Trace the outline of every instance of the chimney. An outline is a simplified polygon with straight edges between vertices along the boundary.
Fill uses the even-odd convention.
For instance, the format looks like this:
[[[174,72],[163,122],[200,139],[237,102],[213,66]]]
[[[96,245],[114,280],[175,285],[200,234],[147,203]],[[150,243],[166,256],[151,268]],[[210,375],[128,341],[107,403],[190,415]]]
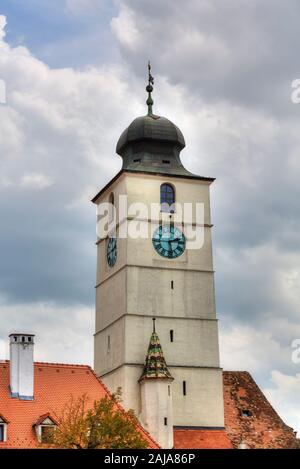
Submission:
[[[11,397],[26,400],[33,400],[34,378],[34,363],[33,359],[34,343],[34,334],[27,334],[15,333],[9,335],[10,341],[10,385]]]

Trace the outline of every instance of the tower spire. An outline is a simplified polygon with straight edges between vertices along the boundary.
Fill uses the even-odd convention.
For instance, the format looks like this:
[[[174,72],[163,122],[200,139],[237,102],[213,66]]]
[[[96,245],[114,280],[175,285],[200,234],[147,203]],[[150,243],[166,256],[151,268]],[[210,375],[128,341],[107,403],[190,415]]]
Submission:
[[[148,116],[153,115],[153,111],[152,109],[153,103],[154,103],[152,98],[151,93],[153,90],[154,79],[152,75],[151,74],[151,64],[149,60],[148,62],[148,85],[146,86],[146,90],[148,93],[148,97],[146,103],[148,107]]]
[[[166,363],[163,353],[159,338],[155,330],[155,318],[153,318],[153,331],[151,336],[144,367],[143,372],[139,380],[139,382],[146,379],[156,378],[160,378],[169,379],[173,380]]]

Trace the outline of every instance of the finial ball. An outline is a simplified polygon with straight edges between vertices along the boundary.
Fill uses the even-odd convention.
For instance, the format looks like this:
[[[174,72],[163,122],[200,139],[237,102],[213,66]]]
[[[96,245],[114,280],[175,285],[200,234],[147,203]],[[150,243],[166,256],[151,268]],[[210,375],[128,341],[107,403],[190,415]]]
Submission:
[[[149,84],[149,85],[146,86],[146,91],[148,92],[152,92],[153,90],[153,86]]]

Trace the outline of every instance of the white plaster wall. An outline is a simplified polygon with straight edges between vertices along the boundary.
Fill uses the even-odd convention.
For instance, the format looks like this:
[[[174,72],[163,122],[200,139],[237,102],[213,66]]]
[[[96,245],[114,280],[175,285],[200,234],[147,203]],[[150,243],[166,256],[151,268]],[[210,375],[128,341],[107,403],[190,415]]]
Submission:
[[[94,335],[94,340],[95,363],[94,365],[95,371],[97,375],[101,375],[116,368],[124,363],[125,351],[125,344],[128,339],[125,335],[125,316]],[[108,335],[110,338],[110,349],[108,346]]]
[[[142,409],[140,419],[144,427],[159,444],[164,449],[173,448],[173,412],[171,386],[171,380],[161,379],[147,379],[142,381],[140,385],[141,397],[141,407]],[[165,417],[167,420],[167,425],[165,425]]]
[[[174,365],[187,366],[200,366],[219,367],[218,331],[217,321],[213,320],[195,319],[164,318],[160,317],[156,321],[156,330],[159,336],[165,358],[168,366]],[[126,337],[125,350],[125,363],[144,363],[145,358],[152,330],[152,322],[151,317],[131,316],[127,314],[125,322],[125,333]],[[174,342],[170,342],[170,332],[171,328],[174,332]]]
[[[143,369],[143,365],[133,366],[124,365],[117,369],[112,373],[105,374],[101,378],[105,385],[109,388],[111,392],[115,392],[120,386],[122,390],[122,404],[126,410],[133,409],[138,417],[141,411],[140,385],[138,381],[141,376]]]
[[[126,313],[127,309],[126,295],[126,269],[118,270],[113,277],[111,277],[101,284],[96,289],[96,319],[95,330],[97,332],[106,327],[118,318]]]
[[[100,241],[97,245],[97,280],[96,285],[100,284],[107,279],[112,276],[126,264],[127,260],[127,240],[118,238],[117,241],[117,257],[115,265],[112,267],[109,266],[107,262],[107,248],[108,238]]]
[[[114,196],[116,213],[117,220],[119,220],[119,206],[118,204],[119,196],[127,193],[126,182],[126,175],[122,174],[115,182],[111,184],[109,188],[99,197],[96,203],[96,205],[98,205],[102,203],[109,203],[110,201],[110,196],[113,192]]]
[[[205,226],[204,231],[204,243],[202,247],[198,249],[186,249],[182,255],[175,259],[167,259],[162,257],[154,250],[151,235],[146,239],[136,239],[128,238],[127,247],[127,261],[128,265],[145,266],[160,268],[175,269],[187,269],[210,271],[210,273],[213,269],[211,246],[211,228]],[[149,233],[153,231],[148,223],[149,227]],[[182,231],[185,232],[184,228]]]
[[[173,420],[174,426],[193,426],[224,427],[224,409],[223,396],[222,373],[222,369],[169,367],[170,371],[174,379],[172,383]],[[140,388],[138,381],[141,375],[143,366],[128,366],[124,365],[113,373],[103,376],[102,379],[111,391],[115,391],[119,385],[123,390],[123,404],[126,409],[132,408],[138,416],[141,412],[141,401]],[[185,397],[183,394],[183,380],[186,380],[186,387],[187,393]]]
[[[179,368],[170,367],[170,371],[174,379],[172,386],[173,392],[174,425],[187,426],[193,426],[224,427],[224,408],[223,395],[222,370],[211,369]],[[185,397],[183,394],[183,380],[186,380],[186,387],[187,393]]]
[[[160,316],[187,317],[187,318],[194,317],[215,319],[216,315],[215,310],[214,285],[214,277],[212,272],[202,272],[136,267],[127,267],[127,312],[130,314],[136,314],[151,315],[156,314]],[[171,281],[173,281],[173,290],[171,287]]]
[[[189,202],[193,204],[201,202],[204,203],[205,211],[204,223],[210,224],[209,184],[207,182],[188,179],[145,174],[133,174],[131,173],[126,175],[126,190],[128,197],[129,204],[133,202],[141,202],[150,207],[151,203],[160,203],[160,186],[164,183],[171,183],[175,188],[176,202],[181,203]],[[192,220],[194,223],[195,219]]]
[[[97,326],[100,330],[124,311],[124,297],[126,301],[125,312],[136,314],[135,316],[127,316],[126,321],[120,320],[111,326],[111,346],[121,343],[125,346],[110,358],[104,357],[108,331],[95,335],[95,371],[100,375],[119,366],[111,373],[105,374],[102,378],[111,390],[122,387],[125,407],[134,409],[138,415],[141,410],[140,390],[138,380],[141,374],[152,329],[151,315],[160,316],[156,322],[167,363],[171,363],[170,370],[175,379],[173,383],[173,408],[175,425],[200,426],[224,426],[222,372],[219,368],[194,368],[190,366],[218,366],[218,333],[216,321],[187,319],[195,316],[201,318],[214,319],[215,313],[212,254],[211,249],[211,227],[207,225],[204,229],[204,246],[197,250],[188,250],[176,260],[163,259],[153,249],[151,237],[144,240],[131,239],[118,241],[118,259],[114,268],[107,268],[105,242],[98,243],[97,272],[97,283],[107,280],[96,294]],[[205,202],[205,223],[210,226],[209,187],[208,183],[183,179],[137,174],[125,174],[108,189],[99,200],[108,197],[113,188],[116,201],[118,193],[128,194],[129,202],[159,203],[161,182],[172,182],[176,188],[176,201],[181,202]],[[187,381],[187,396],[182,395],[182,380]],[[169,329],[174,329],[174,343],[169,342]],[[168,289],[169,280],[174,280],[174,291],[170,293]],[[112,275],[125,265],[123,274]],[[150,318],[138,317],[143,314],[148,314]],[[169,310],[173,318],[167,317]],[[130,366],[129,362],[138,364]],[[148,226],[150,220],[145,220]]]

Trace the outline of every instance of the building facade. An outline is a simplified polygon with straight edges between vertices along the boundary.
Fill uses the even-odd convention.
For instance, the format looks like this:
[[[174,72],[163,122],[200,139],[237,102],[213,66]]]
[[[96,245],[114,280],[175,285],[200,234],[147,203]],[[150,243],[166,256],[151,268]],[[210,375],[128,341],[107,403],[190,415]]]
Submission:
[[[116,220],[110,231],[98,232],[97,249],[96,314],[95,337],[95,372],[112,391],[122,387],[125,408],[134,408],[138,416],[143,414],[140,379],[152,330],[152,318],[156,318],[156,325],[168,368],[172,376],[173,422],[175,427],[189,427],[224,428],[224,419],[222,371],[219,365],[218,323],[216,318],[211,236],[210,199],[209,189],[213,179],[192,174],[183,167],[180,158],[180,152],[185,146],[184,138],[180,130],[170,121],[153,113],[152,87],[150,74],[147,103],[148,114],[134,120],[122,134],[118,142],[116,150],[123,160],[122,170],[92,200],[98,207],[98,222],[104,215],[103,207],[105,203],[113,205],[112,214],[107,216]],[[184,204],[202,207],[202,218],[194,210],[189,219],[182,220],[179,212],[184,209]],[[193,229],[202,234],[203,242],[196,248],[188,248]],[[130,229],[134,230],[137,225],[146,236],[132,236]],[[125,202],[128,210],[122,210]]]

